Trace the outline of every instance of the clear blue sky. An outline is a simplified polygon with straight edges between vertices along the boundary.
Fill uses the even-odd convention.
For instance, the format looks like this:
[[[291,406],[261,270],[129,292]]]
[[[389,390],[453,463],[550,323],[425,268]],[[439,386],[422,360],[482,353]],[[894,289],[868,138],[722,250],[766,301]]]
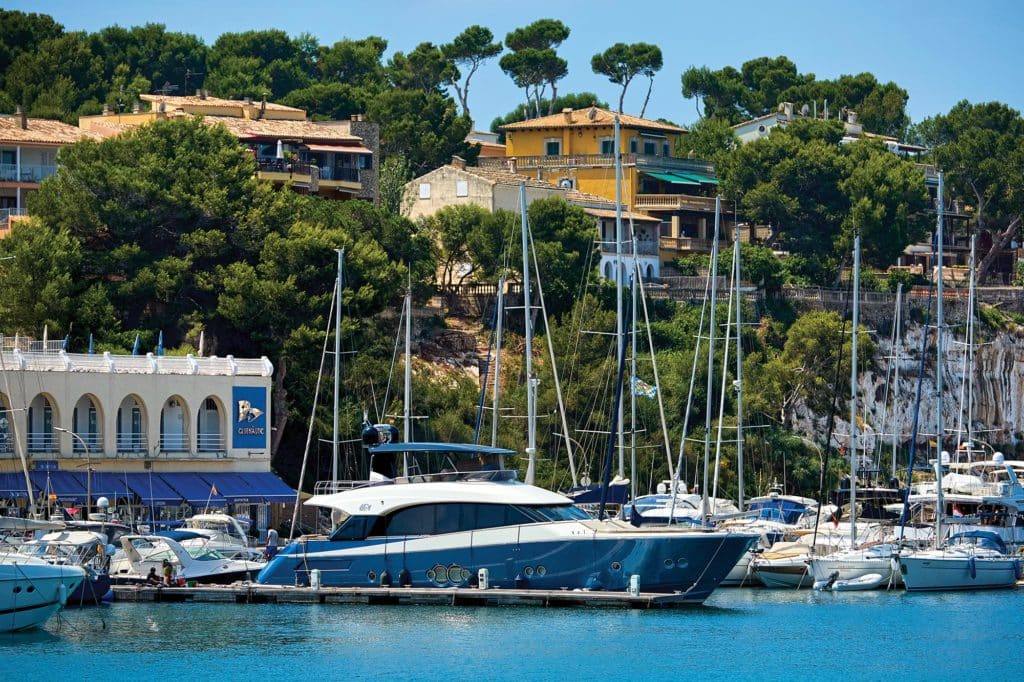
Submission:
[[[801,71],[829,79],[845,73],[872,72],[881,82],[894,81],[910,93],[908,111],[913,122],[950,109],[958,100],[999,101],[1024,110],[1024,3],[1019,0],[849,0],[845,2],[781,0],[714,2],[703,1],[517,0],[383,0],[356,2],[317,0],[282,1],[174,0],[161,2],[110,0],[88,3],[77,0],[0,0],[2,7],[50,14],[68,30],[94,31],[115,24],[127,27],[152,22],[165,24],[169,30],[196,34],[210,46],[221,33],[276,28],[294,36],[307,31],[329,46],[339,39],[380,35],[389,42],[389,52],[411,50],[420,42],[445,43],[471,24],[488,26],[499,40],[510,30],[546,16],[561,19],[573,32],[558,52],[569,61],[569,75],[560,85],[560,92],[590,91],[614,105],[618,98],[618,87],[590,71],[590,57],[616,42],[648,42],[660,45],[666,61],[655,82],[647,117],[664,117],[685,125],[697,119],[695,103],[680,96],[680,74],[691,65],[736,66],[753,57],[787,55]],[[470,107],[478,129],[487,129],[492,119],[511,110],[525,98],[493,60],[485,64],[471,85]],[[647,82],[635,82],[627,95],[626,112],[638,114]]]

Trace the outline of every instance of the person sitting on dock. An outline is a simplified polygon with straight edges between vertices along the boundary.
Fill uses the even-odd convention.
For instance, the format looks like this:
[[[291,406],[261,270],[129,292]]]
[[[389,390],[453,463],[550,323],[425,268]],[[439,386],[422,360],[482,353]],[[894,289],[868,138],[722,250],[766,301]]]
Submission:
[[[155,566],[152,566],[147,577],[147,583],[150,585],[162,585],[163,583],[162,579],[157,574]]]

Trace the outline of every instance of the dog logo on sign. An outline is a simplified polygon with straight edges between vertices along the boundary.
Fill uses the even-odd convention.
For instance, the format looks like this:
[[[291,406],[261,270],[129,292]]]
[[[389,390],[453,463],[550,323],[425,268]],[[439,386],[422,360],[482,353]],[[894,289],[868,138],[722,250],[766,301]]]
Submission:
[[[263,413],[263,411],[257,408],[252,406],[250,401],[246,400],[238,400],[238,422],[251,422],[259,418]]]

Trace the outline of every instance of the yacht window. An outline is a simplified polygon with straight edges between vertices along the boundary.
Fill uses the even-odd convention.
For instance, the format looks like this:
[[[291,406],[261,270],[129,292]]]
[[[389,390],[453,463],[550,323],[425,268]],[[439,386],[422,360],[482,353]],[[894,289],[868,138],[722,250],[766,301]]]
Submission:
[[[345,522],[344,520],[330,537],[331,541],[346,540],[363,540],[371,534],[370,532],[378,518],[373,516],[349,516]]]
[[[546,519],[528,513],[523,509],[513,506],[496,504],[452,503],[425,505],[398,510],[374,527],[374,535],[400,536],[411,535],[432,535],[530,523]]]
[[[533,507],[526,508],[528,512],[543,521],[556,521],[583,520],[591,518],[586,512],[574,505],[568,505]]]

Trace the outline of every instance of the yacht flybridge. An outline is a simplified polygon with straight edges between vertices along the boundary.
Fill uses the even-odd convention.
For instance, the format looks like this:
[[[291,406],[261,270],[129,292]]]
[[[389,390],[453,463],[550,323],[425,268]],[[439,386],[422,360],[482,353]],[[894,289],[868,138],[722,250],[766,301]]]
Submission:
[[[595,520],[563,495],[516,481],[516,472],[498,468],[493,460],[512,451],[473,445],[430,443],[403,443],[371,448],[371,454],[401,450],[411,459],[427,453],[452,452],[447,471],[411,475],[368,484],[354,489],[311,497],[305,504],[330,509],[335,528],[329,535],[303,536],[286,547],[259,572],[259,583],[289,585],[455,587],[482,586],[504,588],[626,590],[636,575],[643,591],[683,593],[695,604],[705,600],[758,536],[754,534],[675,528],[639,528],[620,520]],[[469,452],[480,452],[477,458],[456,458]]]

